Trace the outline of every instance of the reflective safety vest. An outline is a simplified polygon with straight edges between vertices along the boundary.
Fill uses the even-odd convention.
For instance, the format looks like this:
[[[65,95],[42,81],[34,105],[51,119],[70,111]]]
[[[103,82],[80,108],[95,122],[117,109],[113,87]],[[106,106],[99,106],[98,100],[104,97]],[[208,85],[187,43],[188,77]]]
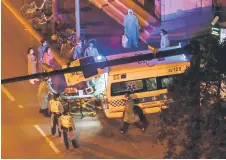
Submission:
[[[60,104],[60,102],[53,99],[51,100],[50,100],[49,104],[50,102],[50,111],[55,113],[59,113],[59,108],[58,108]]]
[[[69,115],[63,115],[60,117],[61,121],[61,125],[64,127],[68,128],[72,126],[72,123],[71,125],[70,120],[71,116]]]

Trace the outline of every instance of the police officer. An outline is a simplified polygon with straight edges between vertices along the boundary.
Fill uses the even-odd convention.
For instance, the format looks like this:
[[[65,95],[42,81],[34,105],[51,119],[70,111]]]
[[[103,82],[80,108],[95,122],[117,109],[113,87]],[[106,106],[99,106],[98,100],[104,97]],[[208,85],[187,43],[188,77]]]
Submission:
[[[69,149],[68,136],[70,140],[71,140],[73,148],[75,148],[79,147],[76,142],[75,137],[75,128],[73,120],[69,113],[69,110],[66,109],[63,113],[63,114],[59,119],[59,124],[60,130],[63,134],[64,142],[67,149]]]
[[[54,94],[54,98],[53,99],[49,101],[49,105],[48,107],[51,114],[51,129],[52,135],[55,135],[56,133],[56,125],[58,125],[58,133],[60,137],[61,135],[61,133],[59,129],[58,120],[61,115],[62,115],[63,111],[63,107],[60,101],[59,100],[59,94]]]

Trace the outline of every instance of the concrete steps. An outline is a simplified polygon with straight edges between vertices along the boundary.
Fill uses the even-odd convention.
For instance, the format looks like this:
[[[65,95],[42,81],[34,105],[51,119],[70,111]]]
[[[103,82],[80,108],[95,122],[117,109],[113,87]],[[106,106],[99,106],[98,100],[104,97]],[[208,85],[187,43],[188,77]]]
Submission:
[[[147,24],[142,26],[148,26],[149,24],[153,24],[152,25],[157,27],[158,26],[160,25],[159,20],[158,20],[153,16],[149,14],[149,13],[139,6],[134,2],[131,0],[114,0],[121,5],[123,5],[127,8],[129,8],[133,9],[133,10],[138,17],[139,21],[140,21],[145,24]]]
[[[98,8],[102,10],[111,17],[118,22],[118,23],[123,24],[123,13],[119,12],[118,10],[107,3],[106,2],[105,0],[88,0],[92,3]],[[114,14],[116,12],[119,14]]]
[[[118,0],[110,0],[112,1],[104,0],[88,0],[92,3],[97,7],[100,9],[101,9],[107,14],[115,20],[122,25],[124,24],[124,16],[126,15],[129,8],[127,7]],[[147,30],[149,23],[140,16],[135,12],[135,15],[137,15],[142,31],[140,34],[140,39],[146,43],[148,38],[149,38],[150,33],[149,32],[153,30],[151,29]]]
[[[117,10],[118,10],[124,14],[125,15],[126,15],[128,11],[127,8],[128,7],[126,7],[123,5],[122,5],[115,0],[110,1],[110,4],[114,6],[113,7],[117,8]]]

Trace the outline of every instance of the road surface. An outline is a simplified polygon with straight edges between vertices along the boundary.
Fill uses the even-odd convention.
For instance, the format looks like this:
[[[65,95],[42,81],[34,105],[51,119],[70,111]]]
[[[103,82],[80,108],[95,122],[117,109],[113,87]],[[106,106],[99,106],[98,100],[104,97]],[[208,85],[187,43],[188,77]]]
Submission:
[[[34,85],[30,84],[29,81],[17,82],[19,83],[6,84],[2,90],[2,158],[60,158],[60,156],[54,152],[46,141],[34,126],[38,124],[48,124],[49,120],[38,114],[39,108],[36,98],[37,88],[38,84]],[[39,44],[25,29],[13,15],[2,4],[2,78],[6,78],[23,75],[27,75],[27,63],[26,58],[24,54],[26,51],[28,46],[38,46]]]
[[[151,124],[146,133],[143,133],[139,130],[131,126],[128,134],[122,135],[119,131],[120,125],[119,121],[107,119],[101,112],[95,118],[87,117],[81,120],[75,117],[76,129],[76,138],[81,148],[74,150],[66,150],[60,138],[52,136],[50,134],[49,118],[45,118],[38,113],[39,107],[36,98],[38,82],[34,85],[30,84],[28,80],[20,82],[2,85],[2,154],[2,158],[18,158],[22,159],[27,158],[162,158],[163,146],[158,144],[154,144],[156,128],[156,116],[148,116],[148,119],[151,119]],[[37,47],[40,43],[34,39],[11,13],[2,4],[2,78],[7,78],[27,74],[27,62],[24,54],[28,46],[32,46]],[[60,92],[64,87],[66,85],[62,76],[58,76],[53,79],[54,88]]]

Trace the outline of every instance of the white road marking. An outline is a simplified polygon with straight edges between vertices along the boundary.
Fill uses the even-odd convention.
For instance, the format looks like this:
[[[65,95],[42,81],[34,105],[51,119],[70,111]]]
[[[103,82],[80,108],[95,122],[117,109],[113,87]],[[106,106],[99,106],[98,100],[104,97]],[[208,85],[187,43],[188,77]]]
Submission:
[[[18,105],[19,108],[25,108],[21,105]]]
[[[125,136],[133,146],[144,158],[145,156],[141,151],[129,138]],[[131,134],[129,132],[128,134],[131,136]]]
[[[4,94],[5,92],[5,94],[10,100],[11,101],[15,101],[15,99],[6,88],[2,85],[1,88],[3,92]]]
[[[141,152],[141,151],[134,143],[130,141],[131,143],[138,152],[144,157],[146,156]]]
[[[40,133],[45,139],[50,146],[56,153],[60,153],[60,152],[56,147],[54,144],[46,135],[38,125],[34,125],[34,126]]]
[[[19,14],[18,15],[18,11],[16,11],[8,1],[9,0],[2,0],[1,2],[7,7],[9,11],[11,11],[13,15],[17,18],[24,27],[26,27],[26,28],[32,35],[33,36],[36,38],[34,39],[41,40],[42,38],[39,34],[34,32],[32,26],[28,24],[30,23],[28,22]]]
[[[44,38],[40,35],[39,34],[39,33],[35,31],[28,21],[24,18],[22,16],[9,2],[9,0],[1,0],[1,1],[8,9],[20,22],[27,30],[25,31],[28,31],[35,39],[39,41],[43,39]],[[58,57],[57,52],[56,54],[54,50],[53,54],[54,52],[54,58],[59,65],[60,63],[60,66],[62,66],[66,64],[66,63],[63,59],[63,61]]]

